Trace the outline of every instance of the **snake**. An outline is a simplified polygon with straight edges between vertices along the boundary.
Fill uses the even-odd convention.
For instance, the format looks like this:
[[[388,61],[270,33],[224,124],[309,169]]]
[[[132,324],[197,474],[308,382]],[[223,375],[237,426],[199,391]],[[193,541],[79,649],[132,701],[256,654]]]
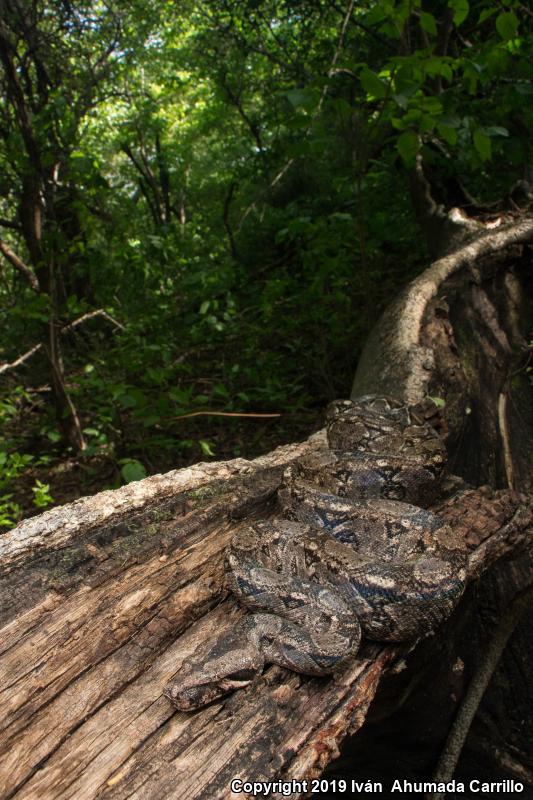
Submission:
[[[191,711],[250,684],[267,664],[275,664],[309,676],[331,676],[357,654],[362,638],[382,642],[407,642],[427,636],[450,614],[465,589],[465,542],[441,519],[426,508],[436,499],[447,461],[443,434],[436,429],[440,411],[429,400],[414,406],[386,396],[368,395],[352,400],[337,400],[330,404],[326,413],[327,447],[314,450],[288,466],[277,494],[278,510],[274,517],[245,524],[235,532],[225,557],[226,585],[248,612],[229,632],[221,635],[207,652],[200,647],[183,663],[164,693],[179,710]]]

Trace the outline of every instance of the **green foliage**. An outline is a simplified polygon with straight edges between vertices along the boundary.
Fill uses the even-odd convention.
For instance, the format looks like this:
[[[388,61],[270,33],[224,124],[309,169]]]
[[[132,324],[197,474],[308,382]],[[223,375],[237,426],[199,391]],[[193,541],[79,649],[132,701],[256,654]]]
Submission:
[[[29,466],[36,462],[34,455],[15,452],[0,451],[0,526],[10,528],[22,517],[22,509],[20,504],[13,499],[17,481],[25,472]],[[36,479],[31,489],[33,495],[32,502],[36,508],[43,509],[50,505],[54,502],[49,486]],[[40,463],[44,463],[41,458]]]
[[[135,460],[122,459],[118,462],[122,464],[121,475],[125,483],[133,482],[145,478],[147,474],[145,468],[139,461]]]
[[[54,498],[50,495],[50,488],[49,484],[42,483],[39,479],[37,479],[34,487],[31,488],[34,496],[33,501],[35,506],[40,509],[43,509],[54,502]]]

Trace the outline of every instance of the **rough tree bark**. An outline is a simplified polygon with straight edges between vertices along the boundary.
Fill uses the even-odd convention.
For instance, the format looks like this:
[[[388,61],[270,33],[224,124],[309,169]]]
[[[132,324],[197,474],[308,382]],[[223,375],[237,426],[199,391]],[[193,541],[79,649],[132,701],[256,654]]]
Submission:
[[[272,666],[249,688],[193,714],[177,713],[162,694],[164,685],[198,644],[204,645],[242,614],[222,586],[222,558],[229,536],[254,516],[270,514],[285,464],[325,442],[323,430],[302,444],[283,447],[258,459],[199,465],[86,498],[23,522],[0,541],[0,790],[2,798],[53,800],[72,798],[229,798],[231,778],[252,780],[307,779],[317,776],[337,753],[343,737],[360,729],[382,678],[409,663],[421,648],[365,643],[357,657],[334,679],[309,679]],[[520,292],[530,254],[525,242],[533,240],[533,222],[527,221],[488,235],[436,263],[409,287],[386,314],[370,341],[356,377],[354,394],[380,390],[413,400],[427,393],[446,399],[453,470],[473,485],[493,484],[451,496],[457,481],[451,481],[437,509],[463,531],[471,551],[469,574],[472,582],[504,556],[518,552],[530,543],[533,514],[527,495],[532,480],[526,453],[532,434],[531,388],[525,372],[524,322],[528,314]],[[462,602],[445,629],[452,632],[467,612]],[[512,575],[523,575],[519,560]]]

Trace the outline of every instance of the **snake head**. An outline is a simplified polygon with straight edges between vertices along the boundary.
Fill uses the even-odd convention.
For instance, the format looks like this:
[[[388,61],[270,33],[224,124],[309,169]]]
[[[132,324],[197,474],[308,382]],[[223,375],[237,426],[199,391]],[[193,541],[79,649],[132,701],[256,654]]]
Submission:
[[[260,651],[247,635],[249,621],[246,617],[230,631],[222,633],[207,652],[201,645],[190,658],[184,661],[180,670],[164,690],[164,694],[178,709],[187,711],[206,705],[248,685],[262,669],[264,665],[264,659]]]
[[[189,675],[189,680],[177,680],[169,684],[164,691],[165,696],[169,699],[174,706],[183,711],[190,711],[204,706],[250,684],[257,674],[256,669],[241,669],[218,680],[198,683],[201,677]]]

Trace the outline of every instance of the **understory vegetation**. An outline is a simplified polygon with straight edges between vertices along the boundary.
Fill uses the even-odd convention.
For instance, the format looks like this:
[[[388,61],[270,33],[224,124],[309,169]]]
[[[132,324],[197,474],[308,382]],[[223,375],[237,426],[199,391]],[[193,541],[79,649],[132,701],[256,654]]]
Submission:
[[[432,254],[417,222],[412,195],[412,169],[422,160],[437,202],[497,221],[500,212],[517,213],[530,191],[533,74],[531,9],[517,0],[388,0],[338,3],[334,0],[184,0],[180,3],[149,0],[5,0],[0,25],[0,362],[0,525],[6,530],[24,516],[69,499],[203,459],[251,457],[316,429],[326,402],[349,393],[358,354],[370,329],[393,296],[427,264]]]

